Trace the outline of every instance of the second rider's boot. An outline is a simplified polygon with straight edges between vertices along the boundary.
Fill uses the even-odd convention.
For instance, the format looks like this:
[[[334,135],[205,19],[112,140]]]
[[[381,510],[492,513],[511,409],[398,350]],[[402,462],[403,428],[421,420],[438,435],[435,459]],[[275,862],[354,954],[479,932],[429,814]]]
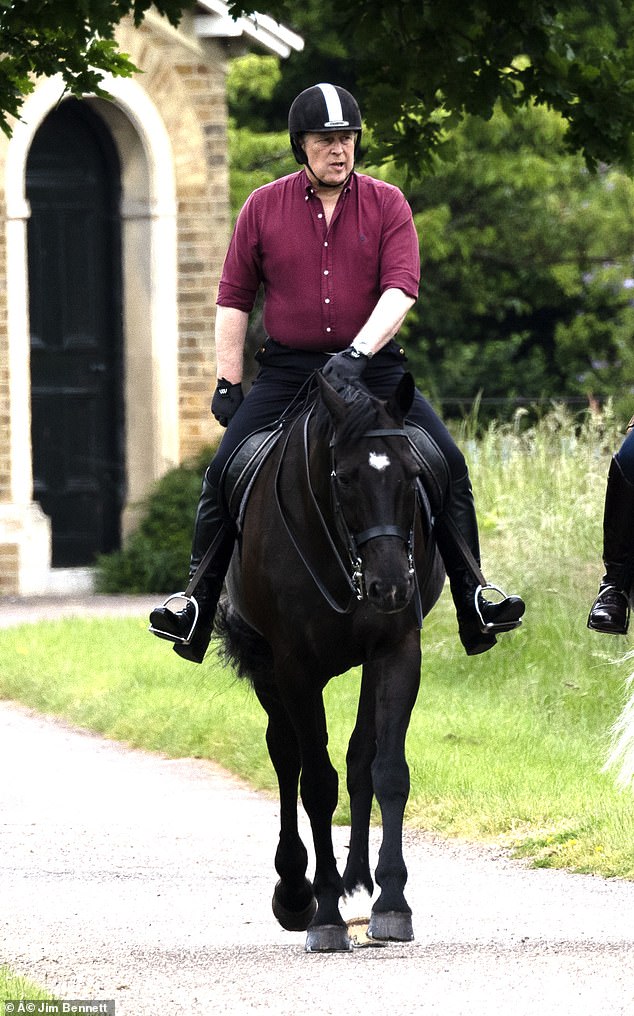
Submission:
[[[617,457],[612,457],[606,488],[603,525],[603,556],[605,572],[600,584],[598,595],[591,608],[587,623],[588,628],[604,633],[617,634],[626,634],[629,626],[630,604],[634,574],[634,487],[624,476]]]

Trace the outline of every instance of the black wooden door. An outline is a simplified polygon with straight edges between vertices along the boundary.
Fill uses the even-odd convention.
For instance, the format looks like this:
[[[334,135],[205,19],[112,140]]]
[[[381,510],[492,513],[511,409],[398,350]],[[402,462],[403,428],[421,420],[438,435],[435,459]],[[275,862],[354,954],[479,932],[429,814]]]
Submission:
[[[120,172],[114,144],[101,119],[84,103],[68,99],[47,117],[35,136],[28,159],[26,186],[31,209],[28,231],[28,257],[30,300],[32,427],[34,497],[52,521],[53,566],[89,565],[99,552],[108,552],[119,547],[124,474],[123,449],[123,394],[120,227],[119,208]]]

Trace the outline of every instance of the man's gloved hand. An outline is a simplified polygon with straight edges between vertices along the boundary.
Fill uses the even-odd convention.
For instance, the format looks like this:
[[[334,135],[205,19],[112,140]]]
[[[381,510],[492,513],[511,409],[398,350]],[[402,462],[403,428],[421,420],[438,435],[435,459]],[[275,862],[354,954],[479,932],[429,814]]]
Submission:
[[[332,355],[322,370],[322,376],[334,387],[350,385],[359,380],[369,361],[369,357],[351,345],[342,351]]]
[[[226,427],[244,399],[242,387],[241,383],[233,384],[223,378],[218,379],[216,388],[211,403],[211,412],[221,426]]]

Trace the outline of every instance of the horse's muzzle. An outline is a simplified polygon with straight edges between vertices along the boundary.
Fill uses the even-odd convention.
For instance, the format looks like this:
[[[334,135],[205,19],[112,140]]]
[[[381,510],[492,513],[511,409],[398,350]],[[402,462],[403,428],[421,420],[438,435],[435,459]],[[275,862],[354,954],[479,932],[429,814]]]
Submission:
[[[373,579],[366,575],[366,599],[378,612],[386,614],[397,613],[405,609],[411,601],[415,586],[413,575],[401,578],[397,583],[381,576]]]

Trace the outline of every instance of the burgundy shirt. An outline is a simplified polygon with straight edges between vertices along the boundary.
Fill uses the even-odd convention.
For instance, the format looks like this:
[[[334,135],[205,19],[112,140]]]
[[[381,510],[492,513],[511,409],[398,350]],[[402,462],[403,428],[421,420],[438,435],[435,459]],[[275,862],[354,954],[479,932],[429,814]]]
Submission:
[[[251,312],[260,283],[265,287],[264,326],[269,336],[289,347],[333,352],[349,345],[370,315],[383,291],[397,287],[416,300],[420,273],[418,240],[410,208],[399,188],[365,175],[353,174],[339,198],[327,229],[323,207],[303,170],[256,189],[247,200],[238,217],[223,268],[217,299],[218,305]]]

